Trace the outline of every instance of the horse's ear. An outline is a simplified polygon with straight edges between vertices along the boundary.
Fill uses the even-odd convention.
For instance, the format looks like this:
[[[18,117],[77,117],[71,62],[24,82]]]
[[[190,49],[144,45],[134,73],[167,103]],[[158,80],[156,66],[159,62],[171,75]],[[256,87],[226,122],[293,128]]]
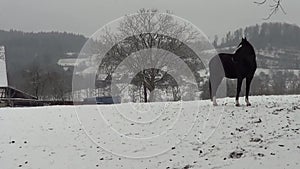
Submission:
[[[246,37],[243,39],[247,41],[247,38]]]

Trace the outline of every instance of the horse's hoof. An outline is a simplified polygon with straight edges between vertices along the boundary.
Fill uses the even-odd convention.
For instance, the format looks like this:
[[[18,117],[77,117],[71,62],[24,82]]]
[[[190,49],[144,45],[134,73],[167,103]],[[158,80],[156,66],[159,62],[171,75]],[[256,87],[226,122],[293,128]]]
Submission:
[[[218,106],[218,104],[217,103],[213,103],[213,106]]]
[[[240,104],[235,104],[236,107],[240,107]]]
[[[251,106],[251,103],[247,103],[246,106]]]

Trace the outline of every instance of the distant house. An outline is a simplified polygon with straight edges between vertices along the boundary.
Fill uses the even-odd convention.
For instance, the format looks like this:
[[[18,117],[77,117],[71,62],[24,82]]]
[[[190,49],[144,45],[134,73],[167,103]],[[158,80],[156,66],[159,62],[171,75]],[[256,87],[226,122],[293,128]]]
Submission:
[[[8,82],[6,64],[5,52],[5,48],[4,46],[0,46],[0,101],[1,105],[8,105],[12,106],[16,103],[18,102],[18,103],[22,104],[22,102],[26,102],[27,104],[31,101],[33,101],[33,102],[38,99],[37,98],[20,90],[17,89],[10,86],[9,86]]]
[[[62,58],[64,59],[59,59],[57,63],[60,66],[64,68],[64,70],[69,70],[70,68],[72,69],[77,66],[84,61],[85,61],[85,59],[71,58]]]

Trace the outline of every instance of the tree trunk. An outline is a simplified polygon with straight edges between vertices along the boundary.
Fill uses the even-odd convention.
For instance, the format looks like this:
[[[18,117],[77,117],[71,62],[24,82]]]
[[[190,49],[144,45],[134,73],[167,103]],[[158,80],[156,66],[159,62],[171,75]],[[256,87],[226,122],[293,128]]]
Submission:
[[[154,92],[154,87],[153,89],[149,89],[149,94],[150,92],[149,97],[149,102],[154,102],[155,100],[154,96],[155,98],[154,94],[153,90]]]
[[[147,71],[143,70],[143,88],[144,92],[143,90],[144,94],[144,101],[145,103],[148,102],[147,95],[147,87],[146,84],[147,86],[146,82],[147,84],[145,76],[146,72]]]
[[[145,82],[146,84],[145,80],[143,83],[144,95],[144,102],[147,102],[147,90]]]

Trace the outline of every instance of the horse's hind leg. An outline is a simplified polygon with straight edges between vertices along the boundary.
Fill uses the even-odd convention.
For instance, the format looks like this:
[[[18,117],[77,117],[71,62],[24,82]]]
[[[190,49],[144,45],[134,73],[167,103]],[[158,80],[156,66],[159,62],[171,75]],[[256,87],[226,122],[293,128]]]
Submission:
[[[241,89],[243,79],[242,78],[238,78],[237,85],[236,101],[236,105],[235,103],[236,106],[240,106],[239,101],[239,96]]]
[[[249,101],[249,97],[248,99],[250,88],[251,82],[253,78],[253,76],[250,76],[246,78],[246,92],[245,101],[247,106],[251,106],[251,103]]]
[[[210,80],[211,98],[213,102],[213,105],[217,106],[216,97],[217,90],[225,75],[222,63],[218,55],[216,55],[211,59],[209,63],[210,79]]]
[[[216,99],[216,94],[219,86],[222,81],[223,77],[221,76],[216,76],[212,78],[211,81],[211,87],[212,91],[211,89],[212,97],[213,105],[216,106],[218,105]]]

